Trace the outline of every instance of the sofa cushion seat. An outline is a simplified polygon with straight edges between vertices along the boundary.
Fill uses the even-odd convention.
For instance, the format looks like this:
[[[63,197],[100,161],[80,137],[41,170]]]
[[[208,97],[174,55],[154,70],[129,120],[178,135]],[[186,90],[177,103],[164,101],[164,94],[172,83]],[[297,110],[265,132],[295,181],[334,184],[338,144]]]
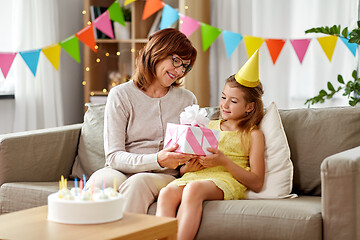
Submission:
[[[26,209],[43,205],[47,205],[47,196],[59,190],[59,182],[16,182],[14,183],[4,183],[0,188],[0,214],[8,213],[12,212]],[[68,188],[73,187],[73,181],[68,181]]]
[[[291,239],[322,239],[322,226],[321,203],[321,198],[316,196],[301,196],[294,199],[260,200],[239,200],[217,201],[206,201],[203,206],[204,208],[202,219],[201,226],[196,239],[282,239],[286,240]],[[156,210],[156,202],[149,209],[149,214],[154,214]]]

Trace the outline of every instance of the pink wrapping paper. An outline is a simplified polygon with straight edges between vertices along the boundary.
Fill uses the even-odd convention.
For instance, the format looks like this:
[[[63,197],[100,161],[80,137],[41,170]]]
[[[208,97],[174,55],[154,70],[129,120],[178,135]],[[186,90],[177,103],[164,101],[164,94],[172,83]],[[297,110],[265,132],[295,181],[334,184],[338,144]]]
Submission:
[[[191,125],[182,125],[178,124],[168,123],[167,126],[165,138],[164,143],[165,148],[173,145],[177,143],[179,144],[179,148],[175,152],[194,154],[195,155],[201,155],[203,156],[212,154],[205,149],[211,147],[217,149],[218,147],[218,142],[220,134],[220,131],[206,128],[190,126]]]

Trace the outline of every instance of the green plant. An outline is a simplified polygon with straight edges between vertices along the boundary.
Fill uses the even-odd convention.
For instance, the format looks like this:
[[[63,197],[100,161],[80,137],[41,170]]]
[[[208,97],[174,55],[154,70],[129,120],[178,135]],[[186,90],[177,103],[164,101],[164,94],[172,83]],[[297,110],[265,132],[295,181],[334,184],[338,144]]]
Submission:
[[[328,81],[327,84],[328,93],[325,89],[320,90],[318,95],[312,98],[307,99],[305,103],[309,106],[312,104],[323,103],[327,99],[331,99],[333,96],[335,94],[341,90],[344,90],[343,96],[348,96],[349,100],[349,106],[355,106],[360,100],[360,78],[357,77],[357,72],[355,69],[352,73],[353,81],[349,80],[349,81],[345,83],[341,74],[338,75],[337,80],[340,85],[336,90],[332,83]],[[305,31],[305,33],[321,33],[334,36],[343,37],[349,39],[349,42],[352,43],[360,44],[360,20],[357,23],[357,28],[353,29],[349,34],[347,27],[342,30],[340,25],[335,25],[331,27],[326,26],[322,27],[312,28]]]
[[[343,96],[348,96],[349,100],[349,105],[351,106],[355,106],[360,100],[360,78],[357,77],[357,72],[355,69],[352,74],[352,76],[354,80],[353,81],[349,80],[349,81],[345,83],[343,79],[342,75],[339,74],[337,78],[338,81],[341,85],[336,90],[331,82],[327,82],[327,87],[329,91],[328,93],[325,89],[320,90],[318,95],[312,98],[306,100],[305,104],[309,104],[322,103],[327,99],[331,99],[335,93],[336,93],[343,89],[344,91]]]

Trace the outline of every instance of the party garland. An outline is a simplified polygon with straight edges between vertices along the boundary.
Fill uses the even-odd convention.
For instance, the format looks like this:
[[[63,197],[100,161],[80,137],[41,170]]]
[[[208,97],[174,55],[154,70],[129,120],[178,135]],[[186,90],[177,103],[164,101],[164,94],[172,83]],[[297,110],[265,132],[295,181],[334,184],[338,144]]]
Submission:
[[[162,15],[160,25],[160,29],[164,29],[169,27],[180,19],[179,30],[188,37],[194,33],[197,29],[201,28],[202,46],[203,51],[206,51],[221,34],[224,40],[225,49],[228,59],[243,40],[249,57],[265,43],[269,51],[273,64],[275,64],[286,42],[290,42],[301,64],[302,63],[312,38],[300,39],[279,39],[265,38],[242,34],[221,29],[199,21],[182,14],[167,4],[160,0],[147,0],[144,7],[142,18],[143,21],[160,10],[162,10]],[[59,67],[61,48],[63,49],[75,60],[80,63],[79,41],[86,45],[94,52],[98,51],[94,34],[95,28],[99,30],[111,38],[114,39],[114,34],[111,21],[117,22],[124,26],[126,26],[122,8],[118,0],[116,0],[109,8],[92,22],[76,33],[62,41],[42,48],[27,51],[13,52],[0,52],[0,68],[5,78],[6,78],[16,56],[19,54],[35,77],[40,54],[41,51],[58,72]],[[324,36],[317,39],[325,54],[329,61],[331,61],[338,38],[340,38],[354,56],[356,56],[357,43],[350,43],[348,38],[333,36]],[[125,6],[137,0],[125,0],[124,5]]]

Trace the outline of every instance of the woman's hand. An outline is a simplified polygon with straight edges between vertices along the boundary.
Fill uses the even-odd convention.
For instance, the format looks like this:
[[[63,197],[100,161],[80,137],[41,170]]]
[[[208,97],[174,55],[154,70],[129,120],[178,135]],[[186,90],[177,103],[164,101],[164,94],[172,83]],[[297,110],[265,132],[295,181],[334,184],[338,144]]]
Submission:
[[[224,166],[229,162],[227,161],[232,161],[227,157],[226,157],[224,153],[221,151],[217,149],[211,148],[210,147],[206,150],[210,152],[214,154],[212,154],[207,156],[200,156],[199,159],[200,163],[206,168],[214,167],[219,165]]]
[[[179,147],[178,144],[174,144],[174,145],[164,149],[158,152],[157,156],[157,160],[160,166],[162,167],[166,167],[172,169],[176,169],[179,165],[183,165],[184,164],[192,158],[193,158],[193,155],[189,154],[187,154],[173,152]]]

